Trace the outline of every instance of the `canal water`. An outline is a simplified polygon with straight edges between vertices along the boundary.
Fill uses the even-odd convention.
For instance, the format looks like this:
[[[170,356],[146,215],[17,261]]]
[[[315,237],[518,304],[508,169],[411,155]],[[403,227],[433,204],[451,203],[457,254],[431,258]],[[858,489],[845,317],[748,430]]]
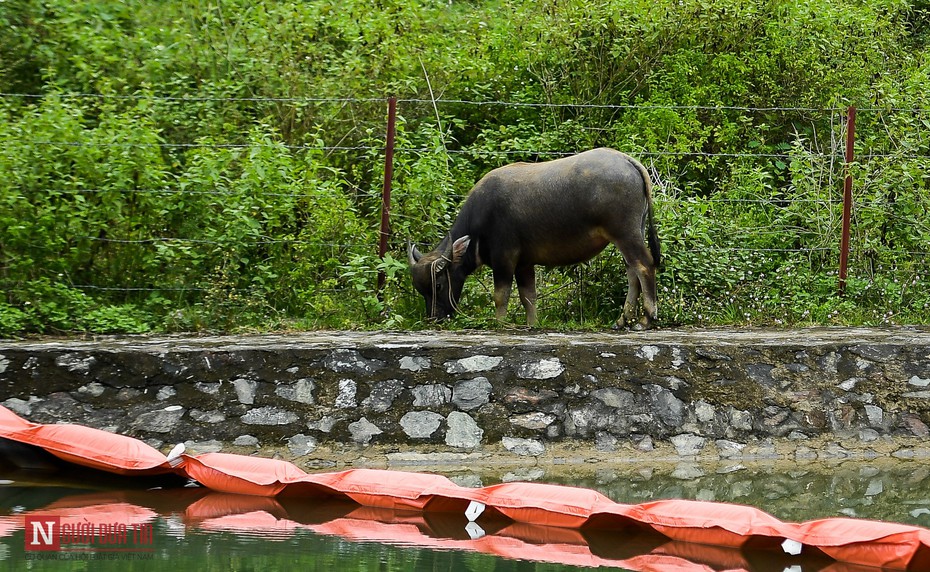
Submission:
[[[827,560],[671,542],[656,534],[621,532],[599,533],[534,526],[485,523],[470,526],[465,516],[365,508],[348,502],[309,503],[302,499],[253,497],[214,493],[188,483],[121,479],[92,472],[15,472],[0,466],[0,570],[169,570],[228,571],[250,570],[391,571],[558,571],[602,567],[631,570],[744,570],[748,572],[863,572],[869,570]],[[636,504],[669,497],[752,505],[788,522],[839,516],[890,521],[930,527],[930,463],[923,461],[859,461],[827,464],[689,464],[558,467],[495,471],[437,469],[462,486],[485,486],[508,481],[548,482],[595,489],[617,502]],[[42,544],[42,527],[26,530],[27,519],[43,522],[60,515],[60,545],[43,550],[26,549],[31,540]]]

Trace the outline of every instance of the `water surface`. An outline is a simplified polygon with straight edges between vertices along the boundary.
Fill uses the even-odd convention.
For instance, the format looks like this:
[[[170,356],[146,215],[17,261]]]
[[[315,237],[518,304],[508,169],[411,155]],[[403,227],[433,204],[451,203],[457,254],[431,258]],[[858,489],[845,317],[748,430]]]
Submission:
[[[464,516],[367,508],[347,502],[308,502],[298,499],[253,497],[215,493],[179,482],[137,481],[88,472],[16,472],[0,469],[0,570],[272,570],[322,570],[437,571],[482,570],[518,571],[580,570],[595,566],[635,570],[656,554],[710,570],[745,570],[749,572],[861,572],[865,570],[819,558],[790,557],[772,552],[752,552],[671,542],[659,535],[618,532],[601,533],[482,521],[471,527]],[[649,466],[528,468],[504,471],[449,471],[445,474],[462,486],[483,486],[514,480],[558,483],[595,489],[620,503],[640,503],[658,499],[677,498],[737,503],[754,506],[788,522],[843,516],[930,526],[930,465],[924,462],[850,461],[830,464],[686,464]],[[25,519],[62,513],[83,522],[123,524],[124,537],[112,536],[110,544],[69,544],[57,552],[26,551]],[[146,534],[133,539],[133,529]]]

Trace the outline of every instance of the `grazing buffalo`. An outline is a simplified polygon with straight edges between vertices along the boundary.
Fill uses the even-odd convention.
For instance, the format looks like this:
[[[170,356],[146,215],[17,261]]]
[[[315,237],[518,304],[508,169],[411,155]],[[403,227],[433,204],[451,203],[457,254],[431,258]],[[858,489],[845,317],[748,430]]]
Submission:
[[[568,157],[541,163],[516,163],[493,170],[481,179],[469,193],[449,233],[434,250],[423,255],[412,245],[407,248],[414,287],[425,297],[428,318],[441,320],[455,314],[466,278],[482,265],[489,265],[493,272],[496,315],[501,320],[505,317],[514,276],[530,327],[536,323],[535,265],[560,266],[587,261],[611,243],[618,247],[626,262],[629,287],[622,315],[616,323],[620,327],[650,328],[657,315],[656,273],[660,260],[660,246],[653,219],[651,195],[652,183],[647,171],[638,161],[616,150],[599,148]],[[643,295],[644,316],[637,322],[639,293]]]

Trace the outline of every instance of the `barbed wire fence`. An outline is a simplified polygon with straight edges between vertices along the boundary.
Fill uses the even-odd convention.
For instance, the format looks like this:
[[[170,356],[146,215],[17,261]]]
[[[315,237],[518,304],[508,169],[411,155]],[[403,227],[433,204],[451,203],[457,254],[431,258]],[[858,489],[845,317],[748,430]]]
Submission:
[[[767,108],[717,106],[624,106],[493,101],[399,99],[400,133],[395,149],[394,200],[402,205],[416,189],[407,184],[424,158],[441,157],[450,171],[449,157],[488,168],[517,160],[546,160],[584,150],[555,140],[545,147],[546,137],[526,137],[519,148],[497,147],[478,139],[462,145],[446,132],[426,144],[415,130],[438,130],[432,110],[447,118],[459,118],[460,132],[468,134],[471,113],[493,107],[501,115],[516,112],[540,116],[527,124],[552,128],[590,112],[614,117],[620,114],[737,114],[763,118],[777,116],[795,127],[774,153],[766,143],[738,152],[707,146],[701,149],[678,148],[670,134],[668,144],[621,149],[639,158],[653,173],[658,223],[666,244],[676,255],[707,255],[707,241],[716,242],[715,252],[725,252],[745,262],[773,255],[789,255],[814,261],[826,268],[840,263],[842,182],[847,167],[854,178],[851,249],[858,273],[865,279],[881,272],[875,245],[896,240],[891,231],[886,237],[863,234],[857,222],[883,218],[883,233],[893,224],[916,226],[925,239],[895,246],[901,256],[924,262],[930,250],[930,232],[919,210],[896,211],[900,193],[924,190],[930,165],[930,110],[860,108],[856,160],[850,165],[844,155],[847,109]],[[96,153],[152,150],[183,163],[190,152],[253,151],[272,147],[300,157],[314,157],[338,167],[344,191],[360,203],[359,215],[372,229],[378,225],[377,204],[384,160],[387,98],[223,98],[64,94],[57,97],[111,104],[143,102],[168,109],[204,105],[206,110],[231,106],[252,110],[257,119],[267,107],[286,108],[292,125],[281,128],[280,139],[264,141],[245,140],[238,134],[214,134],[193,139],[177,139],[168,131],[155,141],[56,140],[23,134],[0,142],[12,156],[29,148],[33,154],[51,156],[63,149],[86,148]],[[398,227],[427,233],[418,240],[437,241],[459,204],[481,172],[471,171],[465,176],[450,176],[443,189],[443,203],[449,211],[444,220],[422,221],[416,208],[392,208],[389,228],[365,235],[365,240],[334,242],[307,232],[275,236],[256,232],[241,237],[241,248],[279,248],[281,256],[292,257],[302,248],[324,249],[331,259],[377,250],[380,233],[391,232],[390,249],[403,259],[403,241],[392,229]],[[231,184],[192,188],[168,179],[160,185],[93,185],[80,181],[23,191],[71,200],[104,195],[122,197],[160,197],[178,201],[193,199],[216,203],[235,199],[243,194]],[[198,250],[228,248],[231,242],[200,235],[166,235],[151,231],[145,235],[67,234],[61,244],[91,243],[114,249],[180,247],[196,259]],[[203,296],[215,286],[197,279],[182,283],[92,281],[71,279],[70,286],[79,290],[131,295],[155,291]],[[561,272],[559,280],[540,279],[542,300],[555,291],[576,288],[582,296],[585,283],[616,272],[617,257]],[[746,177],[695,185],[696,175],[687,171],[698,161],[728,163]],[[262,201],[314,201],[319,191],[304,186],[283,191],[260,191]],[[611,125],[593,126],[577,121],[578,141],[612,139]],[[806,187],[779,194],[770,192],[772,186],[793,187],[799,171],[805,171]],[[30,101],[39,104],[46,96],[0,93],[0,101]],[[685,213],[703,221],[703,236],[690,235]],[[819,226],[795,224],[798,209],[808,209]],[[746,219],[780,221],[766,227],[738,225],[744,213],[754,213]],[[783,176],[781,181],[758,179],[760,164]],[[882,187],[883,193],[862,193],[863,185]],[[311,140],[288,137],[299,131],[312,134]],[[336,293],[346,289],[334,281],[326,287]],[[727,221],[715,237],[714,221]],[[37,250],[49,247],[36,241]],[[231,285],[232,290],[252,287]]]

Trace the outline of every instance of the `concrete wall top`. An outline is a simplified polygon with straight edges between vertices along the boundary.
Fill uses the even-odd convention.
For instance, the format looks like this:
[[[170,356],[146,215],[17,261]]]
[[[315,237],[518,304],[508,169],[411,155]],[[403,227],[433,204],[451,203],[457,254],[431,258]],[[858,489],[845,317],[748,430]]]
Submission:
[[[228,336],[140,336],[0,341],[0,403],[33,422],[82,424],[142,438],[156,446],[187,441],[225,450],[231,445],[256,449],[286,445],[291,456],[332,461],[346,458],[347,451],[382,451],[386,458],[423,451],[436,455],[467,454],[551,457],[554,451],[577,450],[583,458],[664,455],[727,458],[757,457],[930,456],[930,329],[915,327],[871,328],[822,327],[797,329],[669,329],[644,332],[551,332],[522,329],[493,331],[333,332]]]
[[[419,331],[415,332],[321,331],[279,334],[205,336],[192,335],[144,336],[96,336],[88,338],[50,338],[34,340],[0,340],[0,351],[7,349],[28,350],[85,349],[160,353],[164,351],[254,349],[321,349],[374,347],[379,348],[415,348],[497,346],[624,345],[658,344],[692,346],[710,345],[749,346],[819,346],[831,344],[853,345],[857,344],[930,345],[930,328],[916,327],[893,327],[885,328],[813,327],[797,329],[733,328],[663,329],[639,332],[550,332],[529,330],[473,331]]]

